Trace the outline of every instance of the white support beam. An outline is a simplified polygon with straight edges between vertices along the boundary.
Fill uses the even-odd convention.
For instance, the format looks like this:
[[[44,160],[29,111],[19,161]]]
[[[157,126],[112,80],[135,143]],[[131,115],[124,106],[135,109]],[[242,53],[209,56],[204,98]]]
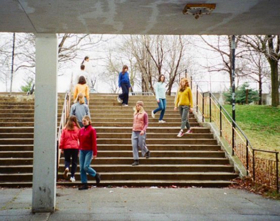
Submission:
[[[36,66],[35,89],[35,114],[34,137],[33,173],[32,202],[32,212],[52,212],[55,210],[56,200],[56,171],[57,166],[56,160],[57,152],[56,148],[57,132],[57,75],[58,59],[57,38],[56,34],[36,34]]]

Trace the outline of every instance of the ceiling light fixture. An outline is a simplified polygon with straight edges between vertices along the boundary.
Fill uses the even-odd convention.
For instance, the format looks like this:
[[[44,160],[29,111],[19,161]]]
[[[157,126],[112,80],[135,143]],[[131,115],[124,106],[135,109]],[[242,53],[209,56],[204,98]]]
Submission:
[[[197,4],[187,3],[183,10],[183,14],[191,14],[197,19],[202,15],[207,15],[209,14],[215,9],[216,5],[217,4]]]

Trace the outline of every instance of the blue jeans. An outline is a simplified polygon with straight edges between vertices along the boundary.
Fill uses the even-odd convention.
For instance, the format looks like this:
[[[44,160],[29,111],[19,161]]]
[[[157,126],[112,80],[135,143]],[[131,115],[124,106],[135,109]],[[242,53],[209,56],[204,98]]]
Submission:
[[[81,182],[83,183],[87,183],[87,173],[92,176],[95,177],[96,175],[96,171],[90,167],[90,164],[92,160],[93,152],[94,151],[84,150],[80,150],[79,161],[80,159],[80,170]]]
[[[186,126],[188,130],[190,129],[189,118],[189,112],[190,106],[179,106],[179,109],[181,117],[181,130],[183,130]]]
[[[154,114],[158,112],[159,111],[161,111],[160,115],[159,120],[163,120],[164,114],[165,114],[166,104],[166,99],[159,99],[158,106],[158,108],[153,111]]]

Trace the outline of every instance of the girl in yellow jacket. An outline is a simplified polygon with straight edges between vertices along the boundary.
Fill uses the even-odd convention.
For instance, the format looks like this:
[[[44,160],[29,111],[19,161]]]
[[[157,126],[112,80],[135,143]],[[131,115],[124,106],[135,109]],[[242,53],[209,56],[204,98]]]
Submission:
[[[185,127],[187,128],[187,132],[185,133],[192,133],[189,122],[189,112],[192,113],[193,109],[193,102],[191,89],[190,89],[188,81],[185,77],[180,80],[180,84],[178,92],[176,97],[174,111],[177,111],[178,107],[180,112],[181,118],[181,129],[178,134],[177,137],[182,137],[184,134],[183,130],[184,132]]]
[[[86,85],[86,80],[84,76],[80,76],[78,84],[77,84],[74,89],[74,93],[73,96],[75,101],[79,93],[82,93],[84,95],[85,101],[86,104],[89,105],[89,88],[87,84]]]

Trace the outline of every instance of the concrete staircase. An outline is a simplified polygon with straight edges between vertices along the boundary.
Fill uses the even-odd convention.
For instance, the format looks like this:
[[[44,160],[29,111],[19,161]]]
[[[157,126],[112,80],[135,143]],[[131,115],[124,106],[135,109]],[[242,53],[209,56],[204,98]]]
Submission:
[[[157,119],[152,119],[150,113],[157,105],[153,96],[130,96],[129,107],[121,107],[116,100],[116,95],[91,94],[90,108],[93,124],[97,131],[98,141],[98,158],[92,161],[92,167],[101,174],[101,185],[106,186],[190,186],[219,187],[228,186],[233,178],[238,177],[228,160],[208,128],[201,127],[192,114],[190,118],[191,125],[194,133],[185,135],[181,138],[176,137],[179,130],[180,122],[179,113],[173,111],[173,97],[167,97],[167,110],[164,119],[168,122],[160,125]],[[32,181],[33,131],[34,117],[33,101],[25,102],[11,102],[1,99],[0,104],[1,113],[0,122],[0,186],[32,186]],[[133,114],[133,108],[137,100],[143,100],[145,104],[145,109],[149,116],[149,126],[147,132],[147,145],[151,152],[151,159],[140,158],[140,166],[131,167],[132,161],[131,133]],[[64,159],[62,156],[58,174],[58,185],[74,185],[67,180],[63,180]],[[76,175],[76,184],[80,182],[79,166]],[[58,114],[61,115],[62,98],[59,102]],[[94,178],[88,177],[90,183],[95,183]]]

